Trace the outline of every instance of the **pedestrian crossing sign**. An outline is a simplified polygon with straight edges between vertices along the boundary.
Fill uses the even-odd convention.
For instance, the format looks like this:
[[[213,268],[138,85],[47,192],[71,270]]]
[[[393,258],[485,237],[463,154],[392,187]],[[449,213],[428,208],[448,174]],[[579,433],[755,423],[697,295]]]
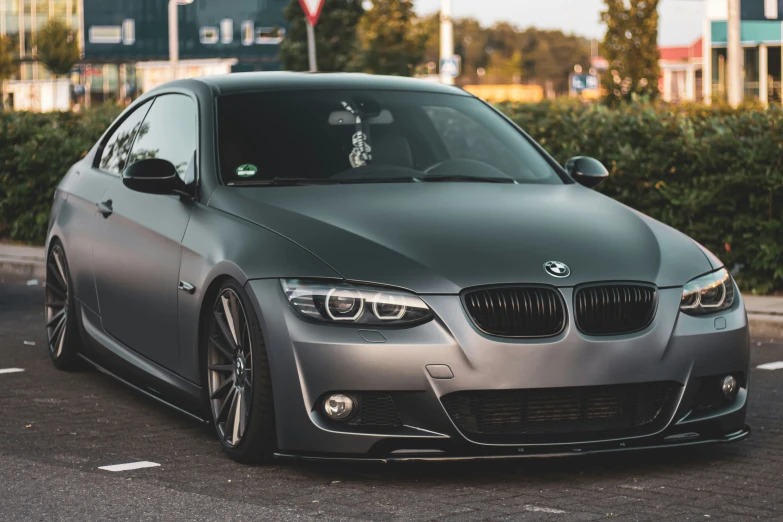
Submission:
[[[440,61],[440,72],[442,76],[446,76],[454,78],[458,77],[460,75],[461,63],[461,56],[451,56],[453,57],[443,58]]]

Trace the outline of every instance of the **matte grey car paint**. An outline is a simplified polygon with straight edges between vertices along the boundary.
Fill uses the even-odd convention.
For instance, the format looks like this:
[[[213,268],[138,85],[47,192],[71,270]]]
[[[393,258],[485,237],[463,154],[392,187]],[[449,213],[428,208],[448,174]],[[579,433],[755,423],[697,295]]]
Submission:
[[[560,185],[508,185],[461,183],[235,188],[221,185],[217,172],[215,96],[221,93],[271,89],[390,88],[468,95],[454,88],[408,80],[346,75],[239,74],[221,78],[178,81],[154,90],[136,101],[128,110],[159,94],[175,92],[192,96],[199,110],[199,143],[195,162],[199,181],[194,199],[136,193],[123,186],[120,178],[92,168],[98,145],[66,174],[56,194],[48,240],[58,236],[67,254],[82,322],[85,358],[143,391],[205,419],[208,415],[203,398],[199,334],[210,292],[226,277],[234,278],[248,290],[264,331],[272,372],[279,446],[282,453],[366,456],[378,443],[405,440],[426,449],[446,440],[476,448],[453,426],[438,397],[455,390],[580,386],[668,380],[683,383],[685,396],[694,377],[749,371],[748,324],[740,293],[731,309],[713,316],[693,317],[679,313],[680,290],[687,281],[721,266],[720,261],[684,235],[606,197],[571,182]],[[337,327],[306,322],[291,309],[280,288],[279,277],[340,279],[406,288],[419,294],[435,313],[436,319],[416,327],[382,329],[382,343],[359,325]],[[458,294],[467,287],[503,283],[533,283],[557,286],[567,305],[567,328],[557,337],[529,340],[493,338],[480,332],[467,317]],[[588,337],[573,327],[573,293],[576,285],[602,280],[655,283],[660,293],[654,322],[641,332],[611,337]],[[350,433],[325,422],[315,408],[318,396],[333,390],[403,391],[397,404],[407,427],[395,433]],[[730,408],[702,419],[680,408],[664,434],[690,432],[706,422],[735,439],[745,432],[746,388]],[[556,280],[542,269],[550,259],[568,264],[571,277]],[[454,379],[433,379],[425,368],[433,364],[449,365]],[[104,218],[96,206],[111,198],[113,212]],[[177,290],[180,280],[195,286],[193,294]],[[717,318],[725,320],[726,328],[716,329]]]

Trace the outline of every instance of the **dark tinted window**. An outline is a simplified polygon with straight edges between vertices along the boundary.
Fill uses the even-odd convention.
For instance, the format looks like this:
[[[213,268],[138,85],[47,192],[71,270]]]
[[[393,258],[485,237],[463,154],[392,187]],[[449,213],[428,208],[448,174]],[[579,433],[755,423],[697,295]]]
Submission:
[[[194,156],[197,134],[195,105],[190,97],[173,94],[159,96],[154,101],[138,133],[131,155],[131,163],[142,159],[157,158],[168,160],[175,165],[181,178],[185,179],[185,175]]]
[[[132,145],[134,137],[138,131],[146,114],[151,104],[147,102],[132,112],[114,132],[104,146],[99,162],[99,167],[101,170],[115,174],[119,174],[125,169],[128,154]]]
[[[521,183],[562,183],[561,178],[529,141],[501,116],[475,98],[460,95],[374,90],[324,90],[318,91],[270,92],[225,95],[218,99],[218,126],[220,163],[223,182],[227,184],[268,180],[275,177],[317,179],[321,181],[350,179],[359,181],[386,178],[409,178],[466,176],[501,179]]]

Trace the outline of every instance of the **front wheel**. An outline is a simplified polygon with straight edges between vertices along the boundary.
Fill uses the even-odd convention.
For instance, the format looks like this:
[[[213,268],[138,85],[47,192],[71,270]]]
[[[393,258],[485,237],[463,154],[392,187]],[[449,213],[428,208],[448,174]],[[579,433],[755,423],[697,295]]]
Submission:
[[[232,459],[245,463],[257,463],[269,460],[276,448],[276,433],[271,380],[266,348],[259,323],[246,292],[239,284],[232,280],[223,284],[211,309],[211,313],[206,330],[206,375],[209,404],[218,437],[224,449]]]

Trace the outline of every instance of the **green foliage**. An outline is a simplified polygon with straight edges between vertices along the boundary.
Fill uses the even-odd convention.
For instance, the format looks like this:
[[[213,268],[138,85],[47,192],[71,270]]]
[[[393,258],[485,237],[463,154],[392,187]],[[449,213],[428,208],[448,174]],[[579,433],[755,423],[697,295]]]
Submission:
[[[44,241],[54,190],[70,166],[85,155],[119,113],[119,108],[109,104],[85,113],[60,112],[41,114],[21,112],[0,112],[0,237],[40,244]]]
[[[76,36],[65,23],[57,19],[53,19],[40,29],[36,36],[37,57],[54,76],[62,76],[69,73],[80,58],[79,48]]]
[[[633,102],[613,109],[604,106],[558,101],[531,105],[507,105],[502,108],[562,163],[572,156],[583,155],[593,156],[603,162],[611,172],[610,178],[599,187],[600,191],[693,237],[733,268],[739,269],[736,278],[742,289],[760,293],[783,290],[783,143],[779,138],[783,132],[783,108],[777,106],[767,109],[694,106],[674,107]]]
[[[349,69],[349,61],[356,51],[356,28],[364,11],[360,0],[326,0],[318,24],[315,29],[317,62],[318,70],[326,72],[342,72]],[[283,68],[287,70],[300,71],[309,71],[306,20],[298,0],[291,0],[284,13],[290,24],[286,36],[281,44],[280,51]]]
[[[603,54],[609,63],[609,73],[602,75],[603,85],[607,92],[608,101],[615,102],[638,95],[654,98],[658,96],[659,61],[658,40],[658,18],[657,7],[661,0],[603,0],[607,8],[600,14],[607,28],[603,44]]]
[[[372,7],[362,17],[358,27],[359,47],[352,68],[369,73],[402,76],[413,75],[415,66],[423,61],[425,42],[420,32],[416,30],[416,17],[411,0],[373,0]]]

